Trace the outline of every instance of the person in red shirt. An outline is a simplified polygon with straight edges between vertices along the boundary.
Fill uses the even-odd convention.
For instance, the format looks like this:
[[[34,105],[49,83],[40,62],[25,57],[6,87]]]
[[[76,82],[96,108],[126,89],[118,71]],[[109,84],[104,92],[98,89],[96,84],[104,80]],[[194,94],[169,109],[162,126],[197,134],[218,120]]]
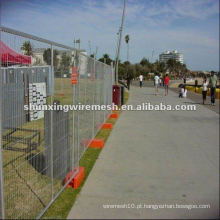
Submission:
[[[165,96],[168,95],[168,90],[169,80],[170,80],[168,76],[168,75],[167,73],[164,79],[165,92]]]

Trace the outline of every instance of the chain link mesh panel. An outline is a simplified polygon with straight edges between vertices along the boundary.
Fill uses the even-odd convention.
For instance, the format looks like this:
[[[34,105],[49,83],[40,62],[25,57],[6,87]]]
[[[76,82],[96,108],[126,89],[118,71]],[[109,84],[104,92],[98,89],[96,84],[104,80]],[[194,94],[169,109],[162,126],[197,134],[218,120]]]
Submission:
[[[34,218],[40,217],[59,194],[65,187],[65,177],[70,171],[74,171],[73,176],[78,172],[79,161],[91,141],[95,137],[101,126],[109,116],[111,109],[100,110],[101,105],[107,106],[112,104],[112,68],[105,64],[65,46],[61,46],[39,39],[34,38],[11,31],[1,30],[1,36],[0,57],[1,61],[0,72],[0,125],[0,160],[0,172],[1,212],[1,217],[12,219]],[[41,106],[52,106],[57,110],[46,109],[42,110],[36,109],[30,109],[30,105]],[[77,71],[78,75],[77,84],[71,84],[73,66]],[[65,109],[69,105],[77,105],[78,109],[69,111]],[[96,109],[90,109],[96,105]],[[84,109],[79,108],[84,105]]]

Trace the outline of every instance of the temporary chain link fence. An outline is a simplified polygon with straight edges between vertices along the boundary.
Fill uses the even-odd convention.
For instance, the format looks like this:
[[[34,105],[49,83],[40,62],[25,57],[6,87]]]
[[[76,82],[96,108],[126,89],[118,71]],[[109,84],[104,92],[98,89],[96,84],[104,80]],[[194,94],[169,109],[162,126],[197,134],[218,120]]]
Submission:
[[[27,109],[23,106],[33,105],[37,106],[46,105],[61,106],[70,105],[112,105],[112,77],[113,71],[112,67],[94,59],[73,48],[7,28],[1,26],[0,33],[0,127],[0,214],[1,218],[14,219],[40,218],[64,189],[69,182],[64,180],[69,171],[74,171],[72,178],[77,174],[79,167],[79,161],[92,140],[111,113],[111,109],[101,110],[97,109],[91,110],[79,110],[70,111],[58,110],[54,111],[48,110],[44,111],[37,109]],[[71,78],[77,72],[77,78]]]

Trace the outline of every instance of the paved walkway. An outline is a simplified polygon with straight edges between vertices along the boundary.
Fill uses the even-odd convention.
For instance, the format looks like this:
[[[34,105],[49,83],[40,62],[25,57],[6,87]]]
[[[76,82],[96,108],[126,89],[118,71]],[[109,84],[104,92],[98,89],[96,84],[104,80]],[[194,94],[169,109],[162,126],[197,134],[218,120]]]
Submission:
[[[202,94],[196,93],[191,91],[187,91],[187,97],[192,100],[191,101],[187,103],[189,104],[202,105],[203,105],[202,102]],[[207,96],[206,104],[204,106],[209,109],[218,113],[219,115],[220,111],[219,99],[216,99],[215,101],[216,105],[214,106],[211,105],[211,100],[210,96]],[[179,89],[173,88],[170,89],[172,90],[179,94]]]
[[[202,105],[202,98],[202,94],[197,93],[189,91],[187,93],[187,97],[192,100],[187,104],[191,104]],[[204,106],[209,109],[218,113],[220,113],[220,104],[219,99],[215,99],[216,105],[214,106],[211,105],[211,100],[210,96],[207,96],[207,100],[205,105],[202,106]],[[153,82],[154,81],[144,81],[143,83],[143,87],[154,87]],[[169,88],[169,90],[175,91],[175,92],[179,94],[179,88]],[[172,79],[171,83],[182,83],[182,80],[177,80],[173,81]],[[133,84],[135,86],[139,86],[139,81],[134,81]]]
[[[205,219],[218,217],[219,209],[219,115],[215,112],[199,104],[196,111],[127,111],[122,113],[97,161],[73,207],[69,214],[68,218],[100,219],[127,218],[143,218],[148,219],[157,218],[201,218]],[[163,90],[160,90],[161,95],[155,96],[152,88],[145,88],[131,87],[129,103],[135,105],[144,102],[151,102],[151,104],[158,104],[161,102],[173,105],[192,101],[189,99],[179,99],[176,93],[170,91],[168,96],[164,97]],[[103,208],[103,205],[111,205],[128,204],[141,205],[158,204],[182,204],[186,205],[195,204],[210,204],[210,209],[166,209],[108,208]]]

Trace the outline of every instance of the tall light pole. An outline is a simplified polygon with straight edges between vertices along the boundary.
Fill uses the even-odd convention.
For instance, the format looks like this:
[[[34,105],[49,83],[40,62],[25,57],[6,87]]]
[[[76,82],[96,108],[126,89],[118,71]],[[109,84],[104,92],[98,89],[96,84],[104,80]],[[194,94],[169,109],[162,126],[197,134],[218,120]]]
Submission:
[[[123,28],[125,15],[126,1],[127,0],[124,0],[124,4],[122,16],[121,25],[119,31],[118,47],[117,50],[116,62],[115,77],[115,84],[119,83],[118,82],[118,66],[119,62],[120,52],[121,41]]]
[[[126,35],[125,37],[125,41],[127,45],[127,63],[128,61],[129,63],[129,39],[130,41],[129,35]],[[126,66],[126,73],[127,77],[126,75],[127,79],[129,77],[128,74],[128,62]]]

